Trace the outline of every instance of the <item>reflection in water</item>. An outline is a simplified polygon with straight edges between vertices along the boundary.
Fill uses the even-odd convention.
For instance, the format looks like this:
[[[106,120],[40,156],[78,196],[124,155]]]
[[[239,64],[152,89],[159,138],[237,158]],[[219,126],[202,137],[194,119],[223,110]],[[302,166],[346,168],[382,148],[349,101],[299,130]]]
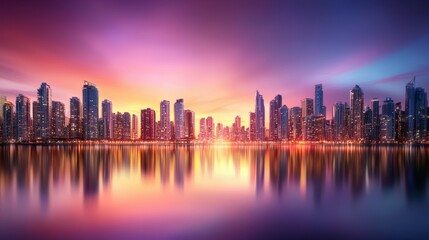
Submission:
[[[429,172],[429,165],[425,158],[428,154],[428,148],[419,147],[368,147],[278,146],[257,147],[231,146],[196,147],[188,146],[181,147],[167,146],[55,146],[2,146],[0,150],[0,188],[2,198],[15,185],[21,201],[29,192],[32,184],[38,183],[41,208],[48,208],[50,195],[54,194],[52,187],[59,188],[67,182],[74,188],[82,186],[84,198],[96,198],[100,191],[100,184],[107,188],[117,173],[131,171],[136,168],[140,169],[141,176],[155,184],[169,185],[172,175],[176,188],[185,188],[188,181],[196,181],[194,171],[199,171],[198,178],[212,177],[219,162],[226,162],[233,165],[235,176],[245,171],[249,171],[250,181],[255,186],[256,196],[270,191],[279,196],[286,194],[290,186],[296,186],[303,195],[311,194],[316,205],[323,200],[325,188],[331,188],[338,192],[348,191],[354,200],[358,200],[365,192],[367,188],[379,186],[385,194],[402,187],[410,203],[425,199]],[[264,190],[265,181],[269,181],[271,187]],[[70,181],[66,181],[67,175]]]

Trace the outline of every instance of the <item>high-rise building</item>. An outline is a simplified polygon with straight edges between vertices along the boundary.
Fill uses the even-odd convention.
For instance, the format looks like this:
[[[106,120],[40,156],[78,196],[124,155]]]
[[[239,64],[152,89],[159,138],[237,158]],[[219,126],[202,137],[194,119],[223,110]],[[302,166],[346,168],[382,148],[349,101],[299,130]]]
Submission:
[[[216,139],[219,140],[223,140],[223,124],[221,123],[217,123],[216,130]]]
[[[369,106],[367,106],[364,111],[364,138],[367,142],[368,141],[372,140],[372,120],[373,116],[372,115],[372,111]]]
[[[396,104],[395,102],[395,136],[396,134],[395,139],[396,141],[403,142],[405,139],[405,128],[404,113],[402,110],[402,106],[401,102],[397,102]]]
[[[281,95],[277,95],[274,99],[270,101],[270,116],[269,120],[270,132],[270,139],[273,140],[279,140],[280,124],[280,109],[282,105],[282,97]]]
[[[29,98],[21,94],[19,94],[16,98],[16,121],[15,125],[16,129],[16,140],[19,141],[29,141],[30,139],[30,127],[31,122],[30,113],[30,103]]]
[[[58,101],[52,101],[52,115],[51,113],[52,118],[51,123],[52,123],[51,132],[51,137],[55,139],[62,138],[66,137],[65,136],[65,107],[63,103]]]
[[[207,133],[206,128],[206,120],[205,118],[201,118],[200,121],[200,131],[198,139],[204,141],[206,140]]]
[[[134,140],[138,139],[138,119],[137,115],[133,114],[132,115],[132,135],[131,139]]]
[[[72,97],[71,99],[70,97],[70,133],[69,137],[72,139],[80,139],[82,136],[82,109],[80,99],[76,97]]]
[[[256,116],[255,112],[250,112],[249,115],[249,133],[250,131],[249,136],[250,141],[255,141],[256,139]]]
[[[342,141],[346,140],[345,133],[346,135],[345,126],[345,121],[346,123],[345,114],[345,104],[341,102],[337,102],[334,106],[332,111],[333,115],[333,123],[334,139],[338,141]]]
[[[214,122],[213,117],[210,116],[206,118],[206,140],[210,141],[214,140]]]
[[[195,139],[195,115],[193,111],[189,110],[185,110],[184,115],[185,113],[185,138],[191,140]]]
[[[314,110],[314,114],[317,116],[322,115],[326,116],[326,108],[324,108],[323,102],[324,98],[323,95],[323,91],[322,84],[318,84],[316,85],[315,86],[315,95]]]
[[[14,133],[14,121],[15,115],[13,102],[5,101],[3,104],[3,141],[7,142],[12,140],[15,138]]]
[[[235,119],[233,126],[232,140],[235,141],[240,141],[242,140],[241,131],[241,120],[240,116],[236,116]]]
[[[395,104],[393,100],[389,97],[387,97],[382,106],[381,125],[381,130],[380,137],[382,141],[391,141],[395,140]]]
[[[185,126],[184,117],[184,103],[183,99],[177,99],[174,105],[175,122],[174,120],[175,126],[175,139],[182,139],[185,137],[184,124]]]
[[[257,141],[261,141],[265,140],[265,113],[264,100],[262,95],[257,91],[256,90],[256,95],[255,114],[256,122],[255,120],[256,129],[255,127],[256,139]]]
[[[282,140],[288,140],[289,127],[289,123],[288,121],[289,117],[288,112],[288,107],[285,105],[283,105],[280,109],[280,131],[279,138]]]
[[[428,123],[427,124],[428,109],[427,94],[423,88],[419,87],[418,86],[415,90],[415,140],[418,141],[425,141],[427,137],[427,131]]]
[[[154,141],[155,139],[156,125],[155,127],[156,119],[156,114],[154,110],[152,109],[149,108],[141,110],[141,139],[145,141]]]
[[[312,141],[309,139],[313,139],[312,135],[315,134],[312,132],[314,129],[313,123],[307,123],[307,120],[315,121],[312,119],[312,115],[314,115],[314,111],[313,106],[314,108],[314,103],[313,99],[309,98],[304,98],[306,99],[301,100],[302,121],[302,139],[305,141]]]
[[[414,140],[415,130],[415,82],[415,78],[414,78],[406,85],[405,98],[405,102],[406,126],[406,130],[407,140],[411,141]]]
[[[84,139],[98,139],[98,133],[99,105],[99,98],[98,91],[97,87],[93,84],[85,80],[83,87],[83,135]]]
[[[125,140],[131,140],[131,116],[129,112],[124,112],[123,115],[123,134],[122,139]]]
[[[379,100],[378,98],[374,98],[373,100],[372,98],[372,140],[377,141],[381,140],[380,139],[380,130],[381,132],[380,125],[380,115],[379,108],[380,110],[379,104]]]
[[[39,102],[37,101],[33,101],[32,105],[33,125],[33,132],[31,138],[33,140],[39,138],[36,136],[40,136],[40,114],[39,109],[40,111]]]
[[[163,100],[160,104],[160,140],[163,141],[168,141],[171,139],[171,135],[170,130],[171,132],[170,119],[170,102],[166,100]]]
[[[350,91],[351,121],[351,126],[350,124],[351,132],[351,136],[353,140],[358,141],[363,140],[363,123],[364,101],[364,94],[361,88],[357,85],[354,85],[356,86]]]
[[[50,138],[51,136],[51,130],[52,122],[51,124],[52,116],[51,118],[52,108],[52,98],[51,96],[52,94],[50,86],[46,83],[42,83],[40,88],[39,88],[37,92],[38,98],[38,118],[35,120],[39,122],[36,124],[39,128],[36,132],[36,136],[37,138],[46,140]]]
[[[290,134],[290,139],[296,141],[302,140],[302,113],[301,108],[297,107],[294,107],[290,109]]]
[[[113,118],[112,125],[113,123],[113,138],[116,140],[123,140],[123,119],[123,114],[119,112],[112,114]]]
[[[101,139],[112,139],[113,137],[113,133],[112,116],[113,110],[112,106],[112,102],[109,100],[106,99],[102,101],[102,116],[103,132],[99,133]]]
[[[2,140],[3,134],[3,106],[4,104],[7,100],[6,96],[0,96],[0,140]]]

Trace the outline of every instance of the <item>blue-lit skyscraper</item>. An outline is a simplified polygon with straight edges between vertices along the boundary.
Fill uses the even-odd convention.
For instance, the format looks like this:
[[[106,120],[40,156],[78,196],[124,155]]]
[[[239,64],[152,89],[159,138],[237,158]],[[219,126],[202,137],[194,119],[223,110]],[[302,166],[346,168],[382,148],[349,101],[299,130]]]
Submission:
[[[314,114],[317,116],[321,115],[325,115],[326,114],[326,110],[324,110],[323,99],[323,91],[322,84],[319,84],[315,85],[315,95],[314,110]]]
[[[383,104],[382,108],[381,123],[381,140],[384,141],[393,141],[395,138],[395,104],[393,100],[389,97],[387,97]]]
[[[406,139],[410,141],[414,140],[415,126],[415,78],[414,78],[406,85],[405,98],[405,107],[406,135]]]
[[[35,125],[38,125],[38,129],[36,131],[36,138],[47,140],[51,137],[51,130],[52,122],[51,124],[52,116],[51,118],[52,110],[52,98],[51,96],[52,94],[50,86],[46,83],[42,83],[40,88],[39,88],[37,92],[38,98],[38,118],[33,121],[37,121],[39,122]]]
[[[174,109],[175,127],[175,138],[178,139],[183,139],[185,136],[185,130],[184,107],[184,103],[183,99],[177,99],[174,105]]]
[[[14,140],[14,114],[14,106],[12,102],[6,101],[3,104],[3,141],[11,141],[13,138]]]
[[[83,88],[83,133],[84,139],[98,139],[98,123],[99,113],[98,106],[99,98],[98,91],[97,87],[93,84],[85,80]]]
[[[379,100],[378,98],[374,98],[371,102],[372,102],[372,140],[377,141],[379,141],[380,135],[380,130],[381,132],[380,125],[380,113]]]
[[[345,116],[345,104],[341,102],[338,102],[334,105],[333,110],[333,119],[334,139],[340,141],[346,140],[345,133],[346,135],[345,124],[346,119]]]
[[[270,101],[270,114],[269,118],[270,134],[270,139],[273,140],[277,140],[279,139],[280,127],[280,109],[282,105],[282,97],[281,95],[277,95],[274,99]]]
[[[256,121],[255,119],[256,131],[256,139],[257,141],[261,141],[265,140],[265,113],[264,100],[262,94],[261,96],[257,90],[256,95],[255,113]]]
[[[364,94],[361,88],[357,85],[355,85],[355,86],[350,92],[350,105],[351,107],[350,112],[351,116],[350,117],[351,121],[350,124],[351,136],[355,141],[359,141],[363,139],[363,127],[364,99]]]

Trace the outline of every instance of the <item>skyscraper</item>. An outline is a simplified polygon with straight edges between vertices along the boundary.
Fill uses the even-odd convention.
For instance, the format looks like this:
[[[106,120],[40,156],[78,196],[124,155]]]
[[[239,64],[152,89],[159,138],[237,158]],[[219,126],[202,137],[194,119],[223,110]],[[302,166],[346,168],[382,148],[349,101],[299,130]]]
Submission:
[[[170,133],[171,129],[170,122],[170,102],[166,100],[163,100],[160,104],[160,140],[164,141],[168,141],[171,139],[171,135]]]
[[[233,134],[232,140],[236,141],[240,141],[242,140],[241,131],[241,120],[240,116],[236,116],[235,119],[233,126],[233,131],[232,136]]]
[[[293,107],[290,111],[290,125],[291,139],[297,141],[302,140],[302,113],[301,108],[297,107]]]
[[[14,139],[14,114],[14,105],[11,103],[13,102],[5,101],[3,104],[3,141],[10,141]]]
[[[52,101],[52,111],[51,118],[52,116],[51,124],[52,122],[51,133],[51,137],[54,138],[64,138],[65,136],[65,107],[63,103],[56,101]]]
[[[225,139],[223,137],[224,128],[223,130],[223,124],[221,123],[217,123],[216,130],[216,139],[221,140]]]
[[[333,111],[333,116],[334,134],[334,138],[338,141],[342,141],[346,140],[346,136],[345,125],[346,120],[345,117],[345,104],[341,102],[337,102],[334,106]]]
[[[175,139],[177,139],[179,140],[184,138],[185,136],[184,125],[185,124],[184,119],[184,103],[183,99],[177,99],[174,105],[175,123]]]
[[[405,98],[405,105],[406,131],[407,139],[408,141],[412,141],[414,140],[415,130],[415,86],[414,88],[415,82],[415,77],[406,85]]]
[[[51,136],[51,129],[52,123],[51,125],[52,116],[51,118],[52,108],[52,103],[51,90],[50,86],[46,83],[42,83],[40,88],[39,88],[37,92],[38,98],[38,118],[35,120],[39,122],[36,125],[40,128],[35,132],[37,133],[36,137],[42,139],[46,140],[50,138]]]
[[[131,139],[134,140],[138,139],[138,119],[137,115],[133,114],[132,115],[132,135]]]
[[[363,121],[364,99],[364,94],[361,88],[357,85],[355,85],[355,86],[350,92],[351,117],[351,136],[353,140],[358,141],[362,140],[363,138]]]
[[[191,140],[195,139],[195,115],[193,111],[189,110],[185,110],[184,115],[185,113],[185,138],[189,140]]]
[[[82,109],[80,99],[76,97],[72,97],[71,99],[70,97],[70,136],[68,136],[72,139],[78,139],[82,137]]]
[[[256,126],[255,130],[256,134],[256,139],[257,141],[261,141],[265,140],[265,113],[264,100],[262,94],[261,96],[257,90],[256,92],[256,96],[255,113],[256,122],[255,120]]]
[[[321,115],[325,115],[326,113],[326,109],[324,112],[323,97],[323,91],[322,84],[319,84],[315,85],[315,99],[314,110],[314,114],[317,116]]]
[[[103,132],[99,133],[101,139],[112,139],[113,135],[112,115],[113,110],[112,106],[112,102],[106,99],[102,101],[102,116]]]
[[[19,141],[26,141],[30,140],[30,131],[31,125],[30,127],[31,122],[30,113],[30,103],[29,98],[21,94],[19,94],[16,98],[16,124],[15,122],[16,130],[16,140]]]
[[[372,98],[372,140],[377,141],[381,140],[380,139],[380,130],[381,132],[380,125],[380,121],[379,104],[379,100],[378,98],[374,98],[373,100]]]
[[[84,139],[98,139],[98,131],[99,105],[98,107],[99,99],[98,90],[95,85],[85,80],[83,87],[83,135]]]
[[[306,99],[301,100],[302,121],[302,140],[306,141],[312,139],[312,135],[315,134],[312,132],[314,129],[313,123],[312,125],[308,122],[310,121],[314,122],[312,118],[314,114],[314,103],[313,99],[309,98],[304,98]]]
[[[363,135],[365,140],[368,141],[372,140],[372,120],[373,116],[371,108],[368,106],[367,106],[364,111],[364,133]]]
[[[124,112],[123,115],[123,126],[122,139],[125,140],[131,140],[131,116],[129,112]]]
[[[3,106],[6,101],[7,101],[6,96],[0,96],[0,140],[2,139],[3,135]]]
[[[280,109],[280,131],[279,138],[282,140],[288,140],[289,124],[288,120],[289,118],[288,113],[288,109],[286,105],[283,105]]]
[[[141,139],[145,141],[151,141],[155,140],[155,133],[156,129],[155,125],[156,121],[156,115],[154,110],[149,108],[141,110]]]
[[[33,101],[32,105],[33,123],[33,128],[32,137],[31,135],[32,140],[34,140],[38,138],[37,136],[40,136],[40,113],[39,111],[40,109],[38,101]]]
[[[201,118],[200,121],[200,127],[199,140],[205,141],[206,139],[206,134],[207,136],[206,129],[206,120],[205,118]]]
[[[113,138],[116,140],[123,140],[123,119],[123,114],[119,112],[112,114],[113,118],[112,125],[113,123]]]
[[[381,133],[380,137],[382,141],[391,141],[395,140],[395,104],[393,100],[389,97],[387,97],[382,106],[381,125]]]
[[[210,116],[206,118],[206,140],[210,141],[214,140],[214,122],[212,117]]]
[[[255,141],[256,139],[256,116],[255,112],[250,112],[249,115],[249,131],[250,131],[249,135],[250,141]]]
[[[282,105],[282,97],[281,95],[277,95],[271,102],[270,100],[270,117],[269,121],[270,129],[270,139],[273,140],[277,140],[279,139],[280,125],[280,109]]]
[[[427,94],[423,88],[419,87],[418,86],[415,90],[415,140],[418,141],[422,141],[426,140],[427,136],[427,132],[428,122],[427,124],[428,109]]]

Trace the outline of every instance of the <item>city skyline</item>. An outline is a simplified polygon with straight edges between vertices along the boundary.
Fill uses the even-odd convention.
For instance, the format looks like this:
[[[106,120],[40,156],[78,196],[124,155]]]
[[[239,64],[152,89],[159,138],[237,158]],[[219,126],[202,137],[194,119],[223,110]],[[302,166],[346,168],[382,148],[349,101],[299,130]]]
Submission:
[[[196,119],[211,115],[215,120],[231,125],[236,115],[245,116],[253,102],[248,96],[253,94],[256,89],[264,93],[265,98],[270,100],[279,93],[283,96],[283,103],[289,107],[298,106],[297,102],[306,97],[300,93],[311,93],[315,84],[322,83],[327,94],[323,100],[329,116],[336,101],[347,101],[349,97],[347,92],[354,83],[365,89],[366,99],[390,97],[404,103],[403,85],[416,75],[421,87],[429,90],[429,31],[426,24],[429,20],[427,3],[408,4],[391,2],[367,3],[323,3],[303,4],[277,1],[262,6],[254,1],[246,2],[246,8],[241,7],[240,0],[215,3],[190,2],[182,5],[146,4],[135,1],[119,6],[111,1],[84,3],[75,0],[74,3],[29,4],[16,6],[13,2],[6,4],[0,11],[4,19],[0,24],[4,33],[0,43],[0,91],[10,99],[21,93],[34,100],[37,94],[32,90],[41,82],[47,82],[54,90],[52,98],[64,103],[80,89],[81,81],[85,79],[95,82],[101,90],[100,99],[110,99],[116,108],[139,116],[141,105],[156,110],[160,100],[186,98],[186,106],[196,112]],[[33,20],[34,13],[41,17]],[[244,117],[243,122],[248,124],[248,119]]]

